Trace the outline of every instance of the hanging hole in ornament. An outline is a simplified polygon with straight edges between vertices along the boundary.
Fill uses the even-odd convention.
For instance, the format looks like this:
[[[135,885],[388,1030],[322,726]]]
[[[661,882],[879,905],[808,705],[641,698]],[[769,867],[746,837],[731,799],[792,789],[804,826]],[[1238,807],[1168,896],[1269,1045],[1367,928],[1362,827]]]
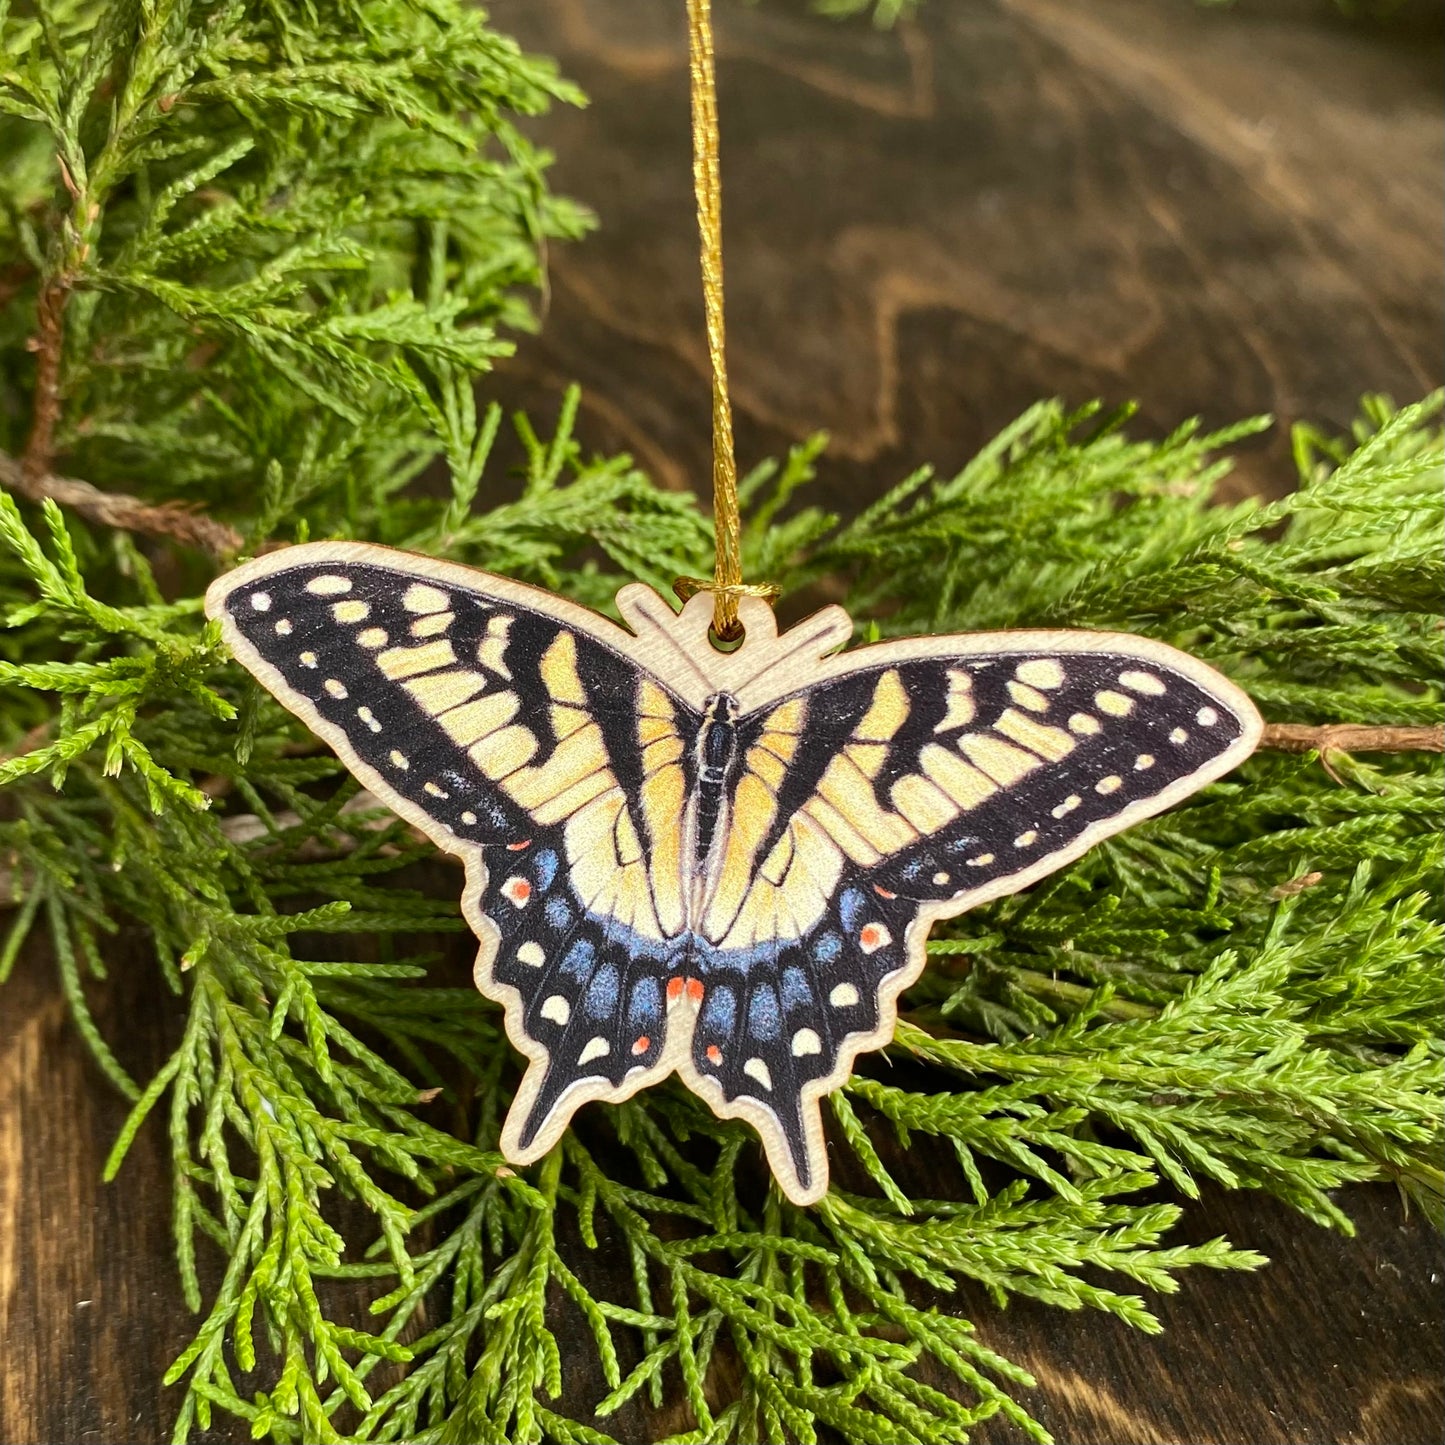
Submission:
[[[719,632],[715,623],[709,625],[708,640],[715,650],[726,654],[737,651],[746,640],[746,630],[738,620],[731,635],[725,635]]]

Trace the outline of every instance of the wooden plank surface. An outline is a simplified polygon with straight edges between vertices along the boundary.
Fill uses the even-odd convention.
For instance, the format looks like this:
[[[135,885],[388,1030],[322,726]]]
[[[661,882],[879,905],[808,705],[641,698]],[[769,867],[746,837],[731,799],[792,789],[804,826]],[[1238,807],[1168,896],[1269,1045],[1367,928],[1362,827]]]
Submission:
[[[835,436],[817,486],[830,505],[854,510],[923,460],[949,469],[1038,395],[1141,400],[1141,428],[1162,432],[1197,410],[1216,423],[1258,410],[1346,425],[1361,389],[1412,398],[1440,380],[1441,22],[1437,6],[1408,5],[1380,27],[1349,23],[1325,0],[1246,1],[1227,11],[1167,0],[933,0],[897,34],[821,23],[796,0],[745,8],[722,2],[719,15],[730,314],[741,456],[747,464],[822,426]],[[1444,1265],[1438,1241],[1383,1188],[1343,1196],[1361,1231],[1352,1242],[1310,1227],[1268,1199],[1213,1194],[1187,1216],[1184,1237],[1227,1235],[1275,1260],[1257,1277],[1195,1275],[1157,1307],[1168,1332],[1153,1340],[1098,1317],[963,1298],[990,1344],[1039,1374],[1030,1406],[1062,1442],[1401,1445],[1439,1441],[1445,1419]],[[153,1116],[116,1187],[99,1184],[100,1166],[125,1113],[68,1026],[50,962],[32,947],[0,1001],[0,1441],[152,1441],[167,1434],[176,1399],[157,1380],[195,1325],[180,1301],[171,1255],[164,1123]],[[488,390],[545,418],[567,380],[584,382],[583,440],[598,450],[629,449],[671,486],[707,476],[707,401],[689,186],[680,4],[669,0],[497,0],[496,21],[561,61],[595,98],[588,112],[552,116],[537,131],[559,155],[556,184],[598,210],[602,233],[554,256],[551,316]],[[155,1068],[178,1035],[178,1007],[159,987],[140,939],[111,958],[113,983],[96,990],[97,1016],[137,1076]],[[1279,431],[1251,453],[1238,485],[1275,492],[1288,484],[1288,443]],[[636,1417],[611,1422],[627,1441],[647,1439]],[[990,1423],[980,1442],[1018,1438]]]

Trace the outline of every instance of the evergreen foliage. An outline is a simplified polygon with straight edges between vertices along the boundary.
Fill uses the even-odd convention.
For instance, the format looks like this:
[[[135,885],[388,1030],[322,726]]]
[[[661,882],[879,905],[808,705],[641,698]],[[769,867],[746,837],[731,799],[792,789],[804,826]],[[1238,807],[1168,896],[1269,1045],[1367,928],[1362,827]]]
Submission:
[[[1107,843],[1052,880],[942,926],[890,1051],[872,1057],[830,1106],[836,1188],[809,1211],[767,1189],[753,1136],[670,1084],[616,1108],[592,1106],[544,1163],[518,1176],[495,1150],[517,1069],[493,1008],[464,981],[470,944],[442,863],[225,655],[198,597],[222,561],[166,536],[178,498],[236,530],[243,548],[327,535],[408,546],[537,582],[604,608],[618,584],[708,570],[711,531],[691,498],[659,490],[625,458],[589,457],[573,434],[575,393],[546,437],[520,417],[521,485],[487,465],[502,418],[474,402],[473,381],[525,326],[546,238],[577,235],[585,218],[549,193],[516,119],[575,93],[456,0],[361,0],[329,6],[59,0],[3,19],[0,234],[14,261],[0,275],[1,441],[17,500],[0,492],[0,843],[14,893],[0,980],[31,933],[47,934],[62,991],[101,1068],[136,1104],[107,1169],[114,1177],[137,1130],[168,1120],[180,1282],[200,1327],[175,1366],[178,1441],[226,1414],[273,1440],[606,1441],[610,1420],[688,1419],[673,1441],[961,1442],[976,1421],[1002,1412],[1026,1438],[1047,1438],[1015,1398],[1031,1383],[952,1302],[961,1290],[1099,1310],[1157,1329],[1140,1291],[1170,1291],[1184,1267],[1252,1268],[1260,1258],[1225,1242],[1169,1244],[1180,1206],[1206,1180],[1269,1191],[1315,1221],[1349,1229],[1329,1191],[1349,1180],[1390,1180],[1440,1218],[1440,759],[1423,753],[1262,754],[1185,805]],[[1134,441],[1123,416],[1036,405],[953,478],[920,472],[848,524],[804,504],[819,438],[747,479],[747,572],[803,597],[840,584],[872,635],[1027,625],[1117,627],[1184,645],[1248,687],[1273,722],[1435,724],[1442,718],[1439,397],[1401,410],[1370,400],[1352,438],[1297,433],[1300,490],[1279,503],[1218,503],[1231,449],[1264,423]],[[118,929],[144,929],[180,1019],[177,1049],[152,1080],[129,1077],[87,1009]],[[38,497],[62,471],[161,507],[128,532]],[[916,1197],[911,1148],[955,1161],[947,1197]],[[614,1295],[596,1264],[600,1249],[630,1262],[632,1287]]]

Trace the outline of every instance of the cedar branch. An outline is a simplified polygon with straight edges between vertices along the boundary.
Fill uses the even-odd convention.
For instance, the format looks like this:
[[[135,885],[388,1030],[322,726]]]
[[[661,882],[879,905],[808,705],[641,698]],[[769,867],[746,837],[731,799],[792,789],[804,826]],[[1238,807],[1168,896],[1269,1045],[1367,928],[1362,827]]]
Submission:
[[[26,476],[32,479],[42,478],[50,472],[53,457],[54,435],[60,412],[60,378],[64,333],[64,311],[71,284],[64,274],[47,282],[41,287],[36,304],[36,333],[29,345],[36,355],[36,369],[31,426],[26,445],[22,465]]]
[[[1294,752],[1395,752],[1414,751],[1445,752],[1445,725],[1400,726],[1342,723],[1316,725],[1304,724],[1267,723],[1261,738],[1261,747]]]
[[[198,548],[216,557],[235,555],[244,543],[239,531],[178,503],[151,504],[129,494],[105,492],[85,481],[32,471],[11,457],[0,452],[0,485],[34,503],[48,498],[69,507],[91,522],[140,534],[167,539]]]

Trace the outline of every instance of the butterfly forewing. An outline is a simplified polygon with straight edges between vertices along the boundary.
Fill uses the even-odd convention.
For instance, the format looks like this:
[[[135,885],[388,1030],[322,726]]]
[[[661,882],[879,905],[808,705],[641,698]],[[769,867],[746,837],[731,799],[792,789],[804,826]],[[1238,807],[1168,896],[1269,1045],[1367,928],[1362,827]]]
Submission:
[[[1170,665],[1167,650],[1137,639],[1134,653],[1121,638],[1104,650],[1082,633],[1079,649],[915,660],[853,672],[806,693],[808,750],[789,781],[792,802],[828,835],[844,858],[841,877],[908,898],[970,905],[1053,870],[1088,846],[1193,789],[1236,751],[1252,720],[1205,680]]]

